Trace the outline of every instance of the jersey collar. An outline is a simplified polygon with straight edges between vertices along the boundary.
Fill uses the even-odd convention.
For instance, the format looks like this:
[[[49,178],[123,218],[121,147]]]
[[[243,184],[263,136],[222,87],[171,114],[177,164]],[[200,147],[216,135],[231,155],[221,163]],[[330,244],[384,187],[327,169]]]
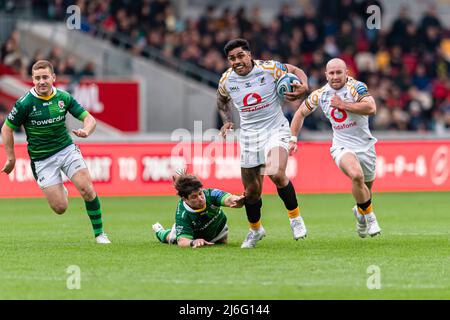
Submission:
[[[205,204],[203,208],[199,209],[194,209],[190,207],[187,203],[183,201],[183,206],[184,204],[185,209],[191,212],[195,212],[199,213],[205,211],[207,206],[205,202]]]
[[[34,86],[30,91],[32,95],[39,99],[48,101],[49,100],[55,96],[57,92],[56,88],[53,85],[52,88],[52,93],[48,96],[42,96],[36,93]]]

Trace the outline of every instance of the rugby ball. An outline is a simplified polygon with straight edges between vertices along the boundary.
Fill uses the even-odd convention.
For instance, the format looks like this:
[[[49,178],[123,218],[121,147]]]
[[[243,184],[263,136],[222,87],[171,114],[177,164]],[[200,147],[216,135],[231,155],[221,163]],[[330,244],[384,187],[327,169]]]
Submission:
[[[300,84],[301,82],[300,80],[295,74],[291,73],[287,73],[278,79],[278,80],[276,84],[276,92],[280,99],[284,99],[284,94],[287,92],[292,92],[293,90],[292,84],[295,83]]]

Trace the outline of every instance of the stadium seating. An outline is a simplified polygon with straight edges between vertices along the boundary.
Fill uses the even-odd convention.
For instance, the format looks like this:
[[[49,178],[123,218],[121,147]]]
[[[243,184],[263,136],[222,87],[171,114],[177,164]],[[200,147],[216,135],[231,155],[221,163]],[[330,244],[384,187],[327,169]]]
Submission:
[[[228,66],[222,51],[223,45],[231,38],[244,37],[251,41],[254,56],[263,59],[275,59],[302,67],[308,75],[311,89],[316,89],[324,83],[324,65],[328,59],[338,56],[347,62],[351,75],[368,84],[370,92],[377,100],[378,114],[371,118],[371,127],[376,130],[403,130],[423,132],[441,132],[450,130],[450,31],[445,28],[435,7],[429,6],[419,19],[413,20],[411,13],[415,16],[420,14],[418,9],[410,10],[388,3],[377,1],[321,1],[315,6],[306,4],[300,11],[291,0],[279,6],[279,10],[269,21],[256,3],[252,6],[216,8],[213,4],[198,12],[198,18],[180,18],[177,2],[166,0],[151,0],[135,1],[132,6],[128,2],[116,0],[108,7],[99,1],[80,1],[83,16],[82,31],[109,40],[114,44],[128,50],[133,54],[155,59],[162,64],[215,87],[221,74]],[[369,4],[376,4],[386,11],[392,22],[389,28],[370,30],[365,27],[366,9]],[[2,62],[22,73],[24,67],[8,49],[9,39],[2,46]],[[322,116],[318,113],[305,121],[305,128],[311,130],[327,130],[327,124],[316,120]],[[37,10],[46,20],[61,20],[65,17],[57,7],[50,10]],[[65,75],[77,73],[68,57],[58,63],[58,67]],[[285,114],[289,119],[293,111],[286,107]],[[192,65],[199,67],[206,72],[196,72]],[[332,15],[327,12],[346,12],[341,15]],[[52,6],[57,6],[53,1],[47,1]],[[92,67],[84,72],[93,72]],[[192,3],[200,8],[197,2]]]

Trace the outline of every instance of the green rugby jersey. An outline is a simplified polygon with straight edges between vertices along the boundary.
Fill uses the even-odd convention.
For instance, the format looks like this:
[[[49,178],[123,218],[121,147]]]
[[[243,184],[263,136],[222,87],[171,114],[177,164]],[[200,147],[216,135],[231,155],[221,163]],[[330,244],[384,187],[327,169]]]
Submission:
[[[67,111],[82,122],[89,113],[67,92],[53,87],[52,95],[45,97],[39,96],[33,88],[16,102],[12,110],[6,120],[6,124],[13,129],[15,129],[23,125],[26,133],[28,145],[28,152],[32,161],[42,160],[51,156],[73,143],[72,139],[69,134],[66,127],[65,122]]]
[[[182,200],[178,203],[176,215],[176,235],[177,239],[181,237],[192,239],[197,239],[201,238],[209,241],[215,238],[225,226],[227,219],[223,211],[219,206],[224,206],[224,200],[232,195],[230,194],[218,189],[203,189],[206,201],[206,207],[201,210],[195,210],[191,208]]]

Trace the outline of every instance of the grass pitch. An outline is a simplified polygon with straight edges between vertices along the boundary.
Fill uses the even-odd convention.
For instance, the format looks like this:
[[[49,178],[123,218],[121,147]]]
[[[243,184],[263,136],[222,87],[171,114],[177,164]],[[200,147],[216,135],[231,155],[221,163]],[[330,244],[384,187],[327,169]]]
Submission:
[[[230,227],[229,244],[197,249],[185,248],[160,244],[151,230],[151,224],[157,221],[170,228],[174,220],[177,197],[101,198],[104,215],[104,227],[114,244],[106,246],[95,245],[90,224],[81,199],[71,197],[68,211],[62,216],[53,215],[44,199],[0,199],[0,299],[430,299],[450,299],[450,253],[449,232],[450,193],[388,193],[374,195],[374,208],[383,231],[380,237],[360,239],[355,232],[355,223],[351,208],[354,203],[350,194],[328,195],[299,195],[300,206],[308,229],[307,240],[293,241],[287,215],[278,196],[263,196],[263,223],[268,235],[252,250],[239,249],[247,231],[245,209],[225,209]],[[67,267],[77,265],[81,271],[81,289],[67,289]],[[372,268],[379,268],[380,289],[369,289],[366,283],[377,284]]]

